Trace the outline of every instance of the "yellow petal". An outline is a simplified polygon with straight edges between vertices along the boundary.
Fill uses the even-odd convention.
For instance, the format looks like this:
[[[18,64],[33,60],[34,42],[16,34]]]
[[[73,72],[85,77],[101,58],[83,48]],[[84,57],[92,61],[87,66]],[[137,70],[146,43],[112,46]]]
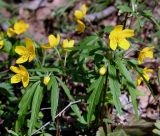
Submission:
[[[137,85],[139,86],[141,83],[143,79],[141,76],[138,76],[137,79]]]
[[[19,74],[17,74],[11,77],[11,83],[19,83],[21,80],[21,75]]]
[[[31,39],[27,38],[25,38],[26,47],[27,47],[29,55],[28,54],[29,58],[29,62],[30,62],[34,59],[36,55],[35,54],[35,48],[33,43]]]
[[[118,32],[122,31],[123,27],[123,25],[119,25],[115,26],[116,27],[112,30]]]
[[[7,36],[10,37],[12,37],[15,33],[13,29],[12,28],[8,28],[7,32]]]
[[[24,76],[22,79],[22,81],[23,87],[27,87],[29,83],[29,76]]]
[[[23,55],[15,61],[17,62],[15,63],[19,64],[23,63],[27,61],[29,56],[27,55]]]
[[[85,4],[82,5],[82,11],[84,17],[86,14],[87,9]]]
[[[130,47],[130,43],[125,39],[120,39],[122,40],[119,40],[118,44],[122,49],[126,50]]]
[[[74,14],[75,18],[79,20],[81,20],[84,16],[82,12],[83,11],[77,10],[76,10]]]
[[[27,53],[27,49],[23,46],[16,46],[15,51],[17,54],[22,55],[26,54]]]
[[[70,48],[74,47],[74,40],[70,40],[68,44],[68,48]]]
[[[2,48],[4,44],[3,40],[0,40],[0,50]]]
[[[110,47],[113,51],[114,50],[117,48],[117,43],[116,39],[110,39]]]
[[[129,29],[125,29],[120,33],[123,35],[121,35],[123,38],[127,38],[135,36],[134,35],[134,30]]]
[[[24,66],[20,65],[19,66],[21,70],[22,79],[22,83],[24,87],[28,86],[29,82],[29,74],[27,70]]]
[[[141,52],[138,57],[138,64],[142,64],[144,57],[144,56]]]
[[[144,68],[143,71],[145,73],[150,74],[148,73],[153,73],[153,69]]]
[[[48,39],[49,41],[50,46],[53,47],[54,47],[59,44],[60,40],[60,36],[61,35],[57,34],[57,38],[53,35],[49,35]]]
[[[12,71],[15,73],[20,73],[20,69],[19,68],[15,66],[11,66],[10,69]]]
[[[62,44],[62,48],[67,48],[68,46],[68,40],[66,39],[64,39]]]
[[[143,60],[146,58],[153,58],[153,51],[154,47],[146,47],[142,49],[142,52],[141,50],[138,58],[138,63],[141,64],[142,64]]]
[[[85,25],[82,21],[78,20],[77,19],[78,26],[77,24],[76,31],[78,31],[78,33],[83,33],[85,29]]]

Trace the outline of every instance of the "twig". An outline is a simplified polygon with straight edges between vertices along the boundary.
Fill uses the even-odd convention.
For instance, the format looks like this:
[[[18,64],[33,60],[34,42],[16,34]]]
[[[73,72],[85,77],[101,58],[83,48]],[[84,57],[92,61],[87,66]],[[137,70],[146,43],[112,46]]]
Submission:
[[[69,103],[66,107],[55,116],[55,120],[59,115],[60,117],[62,113],[72,105],[78,103],[82,101],[80,100],[76,101],[74,101]],[[50,124],[52,121],[50,121],[46,123],[41,127],[30,135],[31,136],[35,134],[42,129]]]
[[[110,15],[111,14],[115,13],[116,12],[116,8],[113,6],[111,6],[107,8],[100,12],[92,14],[87,15],[86,17],[89,18],[90,21],[93,21],[102,19]]]

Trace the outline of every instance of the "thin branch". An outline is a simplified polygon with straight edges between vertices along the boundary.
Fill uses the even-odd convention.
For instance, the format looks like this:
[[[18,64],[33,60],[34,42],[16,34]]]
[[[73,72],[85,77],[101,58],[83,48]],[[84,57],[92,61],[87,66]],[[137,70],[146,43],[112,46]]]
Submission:
[[[55,120],[59,115],[60,117],[62,113],[72,105],[78,103],[82,101],[80,100],[76,101],[74,101],[69,103],[66,107],[55,116]],[[42,129],[50,124],[52,121],[50,121],[46,123],[41,127],[30,135],[31,136],[35,134]]]
[[[87,15],[86,17],[89,18],[90,21],[93,21],[102,19],[116,12],[117,11],[115,7],[113,6],[111,6],[107,8],[100,12],[92,14]]]

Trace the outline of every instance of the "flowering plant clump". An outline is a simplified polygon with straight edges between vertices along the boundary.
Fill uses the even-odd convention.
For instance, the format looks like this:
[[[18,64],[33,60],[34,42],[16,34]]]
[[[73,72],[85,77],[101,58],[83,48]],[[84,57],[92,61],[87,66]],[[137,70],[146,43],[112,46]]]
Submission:
[[[18,111],[14,125],[13,133],[16,135],[27,135],[31,136],[36,134],[47,135],[44,129],[59,131],[58,123],[65,126],[66,122],[58,119],[62,117],[63,113],[67,108],[71,108],[73,114],[70,114],[70,110],[67,111],[67,115],[69,119],[73,117],[74,122],[78,124],[75,128],[82,128],[82,131],[93,130],[102,126],[107,129],[104,133],[110,129],[111,131],[110,124],[115,121],[109,118],[115,110],[118,116],[124,114],[124,106],[120,98],[125,91],[130,97],[135,117],[139,115],[137,98],[140,94],[136,88],[144,83],[152,90],[150,86],[150,79],[154,73],[153,67],[144,64],[145,59],[153,59],[155,55],[154,54],[155,46],[144,47],[142,50],[138,45],[150,45],[147,43],[143,43],[136,39],[139,34],[135,26],[136,23],[128,25],[125,19],[123,25],[116,25],[114,26],[108,25],[104,27],[96,28],[92,23],[87,15],[89,11],[89,6],[82,4],[80,8],[73,11],[71,17],[73,17],[73,28],[72,26],[67,29],[73,29],[65,35],[59,32],[55,31],[46,35],[46,39],[40,41],[35,41],[31,34],[26,35],[25,33],[29,28],[29,24],[22,20],[16,21],[13,25],[9,25],[8,29],[0,35],[0,51],[6,52],[8,55],[8,61],[2,63],[4,64],[9,72],[9,78],[4,77],[3,81],[8,82],[4,85],[4,89],[9,88],[20,90],[18,94],[23,98],[15,100],[19,102],[17,107]],[[132,12],[127,11],[127,19],[130,12],[131,16],[140,15],[134,11]],[[135,56],[131,56],[131,52],[135,52]],[[70,103],[65,107],[63,107],[68,101]],[[49,122],[45,122],[46,115]],[[50,111],[50,114],[44,111],[46,110]],[[135,57],[138,52],[138,58]],[[78,26],[74,26],[75,22]],[[2,78],[4,73],[2,71]]]

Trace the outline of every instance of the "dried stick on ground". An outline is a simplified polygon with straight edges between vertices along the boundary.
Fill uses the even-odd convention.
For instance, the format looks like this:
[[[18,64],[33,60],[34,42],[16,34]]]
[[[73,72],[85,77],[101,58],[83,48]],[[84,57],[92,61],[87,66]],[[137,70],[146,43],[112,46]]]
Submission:
[[[91,14],[88,14],[86,17],[91,21],[99,20],[104,18],[116,12],[117,11],[115,7],[113,6],[111,6],[107,8],[100,12]]]

